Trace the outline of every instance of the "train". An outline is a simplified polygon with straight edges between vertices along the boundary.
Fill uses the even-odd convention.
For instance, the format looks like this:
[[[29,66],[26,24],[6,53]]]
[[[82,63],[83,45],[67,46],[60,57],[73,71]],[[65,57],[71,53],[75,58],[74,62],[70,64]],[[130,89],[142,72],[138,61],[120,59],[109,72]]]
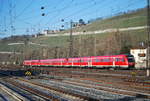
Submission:
[[[45,66],[50,67],[71,67],[76,68],[74,67],[89,68],[112,68],[117,69],[115,68],[129,69],[134,68],[135,64],[134,56],[129,54],[123,54],[119,55],[103,56],[93,56],[83,57],[67,58],[62,58],[50,59],[46,59],[30,60],[25,60],[23,61],[23,65],[26,67],[36,67],[41,66],[41,67]]]

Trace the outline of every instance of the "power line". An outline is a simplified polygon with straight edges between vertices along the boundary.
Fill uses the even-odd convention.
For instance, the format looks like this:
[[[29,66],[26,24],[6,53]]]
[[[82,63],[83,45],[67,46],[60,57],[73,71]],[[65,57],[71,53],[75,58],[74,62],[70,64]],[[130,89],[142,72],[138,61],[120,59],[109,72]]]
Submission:
[[[20,20],[19,17],[23,15],[24,15],[25,11],[27,11],[28,8],[33,4],[33,0],[30,0],[30,3],[29,1],[27,6],[26,4],[26,7],[22,9],[22,11],[15,16],[14,15],[13,13],[12,16],[12,22],[11,22],[14,26],[14,24],[17,18],[17,21],[21,21],[18,23],[24,23],[32,26],[33,25],[35,24],[29,22],[28,20],[30,19],[34,21],[34,20],[35,19],[40,21],[36,22],[38,24],[43,22],[46,23],[42,20],[46,17],[47,19],[51,19],[44,25],[44,27],[48,25],[49,23],[53,24],[57,24],[60,23],[60,19],[62,19],[62,18],[63,17],[63,19],[67,19],[71,19],[75,17],[77,18],[78,16],[83,15],[80,17],[88,16],[95,13],[96,12],[94,12],[88,9],[94,8],[101,9],[101,8],[103,9],[111,5],[111,2],[116,2],[112,0],[113,1],[106,1],[108,0],[102,1],[96,0],[82,1],[70,0],[70,2],[65,2],[65,0],[58,1],[60,2],[58,3],[52,7],[50,8],[55,8],[50,11],[46,13],[45,17],[42,18],[38,14],[34,16],[33,15],[30,17],[23,19]],[[61,13],[64,13],[70,9],[71,7],[75,7],[75,9],[71,12],[67,12],[67,15],[66,13],[65,17],[62,16],[63,14]],[[128,8],[135,4],[135,2],[139,3],[139,2],[132,0],[129,4],[127,8]],[[14,11],[15,8],[13,4],[11,11],[15,12]],[[121,5],[121,9],[125,8],[127,7],[123,5],[122,7]],[[43,4],[45,3],[43,0],[43,3],[41,2]],[[54,15],[50,15],[53,13],[54,13]],[[9,2],[12,0],[8,0]],[[1,11],[1,7],[0,5],[0,9]],[[87,6],[82,6],[85,5]],[[95,11],[98,12],[100,11]],[[45,5],[44,7],[46,7]],[[39,11],[38,9],[37,11]],[[31,18],[35,18],[33,19]],[[80,7],[81,6],[83,7]]]
[[[55,8],[59,5],[63,3],[64,3],[65,0],[63,0],[59,3],[57,3],[59,4],[54,7]],[[36,25],[42,22],[43,18],[42,18],[34,25]],[[49,12],[45,15],[43,16],[47,16],[50,12]],[[56,10],[52,11],[55,12],[55,11]]]
[[[62,15],[60,13],[64,12],[65,10],[69,8],[69,6],[73,6],[71,5],[74,1],[75,0],[70,0],[72,1],[65,6],[61,6],[64,8],[56,9],[45,14],[47,15],[44,15],[48,17],[48,15],[52,13],[58,13],[50,18],[52,19],[55,18],[55,19],[59,17],[59,15]],[[90,3],[89,2],[85,2],[85,1],[81,3],[79,3],[83,5]],[[44,25],[46,25],[52,20],[50,20]],[[44,19],[40,18],[42,19],[38,22],[40,22]],[[50,19],[49,17],[48,19]],[[61,3],[62,5],[62,2]],[[59,4],[60,6],[60,3]],[[84,4],[82,4],[82,3],[83,3]],[[55,7],[56,7],[56,6],[55,5]]]
[[[133,6],[134,5],[136,4],[134,3],[140,3],[137,1],[142,1],[140,0],[132,2],[130,4],[124,7],[123,5],[122,8],[118,8],[121,9],[126,8],[126,9]],[[114,16],[118,13],[119,13],[119,11],[117,12],[116,13],[112,15],[112,14],[105,16],[100,16],[104,18],[105,18],[109,17]],[[89,15],[90,13],[90,15],[96,12],[90,12],[86,14]],[[109,6],[104,6],[103,9],[104,9]],[[114,2],[116,1],[111,1]],[[111,2],[110,3],[111,5]],[[98,7],[99,7],[99,6],[98,5]],[[85,14],[85,16],[86,16],[86,15]]]
[[[64,7],[60,9],[60,10],[57,14],[57,15],[51,17],[51,18],[55,18],[56,20],[56,16],[58,18],[60,14],[61,13],[66,9],[71,6],[71,4],[74,2],[71,0],[71,2],[69,3]],[[46,25],[50,22],[48,20],[48,22],[44,25]],[[63,9],[63,10],[62,11],[62,9]]]
[[[82,6],[86,4],[90,4],[90,6],[84,8],[85,9],[91,7],[91,2],[81,2],[84,4]],[[71,14],[71,16],[75,14],[79,14],[77,13],[80,12],[83,8],[81,9],[80,9],[76,12]],[[67,5],[66,7],[64,7],[63,11],[60,12],[64,12],[67,8],[68,10]],[[55,18],[55,19],[60,17],[57,15],[56,15],[52,17]],[[51,21],[49,21],[44,25],[46,25]],[[50,23],[53,24],[54,22],[57,23],[53,20],[54,21]],[[70,4],[72,3],[72,1],[68,6],[72,6]],[[64,19],[68,17],[71,17],[69,16],[65,17],[64,18]],[[92,2],[93,4],[93,1]],[[59,13],[59,15],[60,15],[60,14]],[[59,20],[60,20],[60,19],[59,18]],[[58,20],[58,22],[59,22],[59,21]]]
[[[76,16],[80,14],[83,14],[83,12],[87,11],[88,9],[92,8],[89,6],[89,7],[85,7],[84,9],[86,10],[82,10],[82,9],[81,10],[82,10],[82,12],[79,12],[80,10],[77,11],[77,12],[73,12],[72,14],[69,15],[69,16],[66,16],[65,18],[69,18],[69,17],[72,17],[73,15],[76,15]],[[135,2],[134,2],[126,7],[127,8],[131,7]],[[94,13],[94,12],[91,12],[84,16],[87,16],[88,14],[91,15],[91,13]],[[103,5],[107,4],[107,2],[106,2],[105,3],[103,2]],[[109,7],[108,6],[105,6],[103,8]],[[98,2],[99,4],[102,4],[102,3]],[[111,4],[111,2],[109,2]],[[138,1],[137,3],[139,3]],[[111,1],[114,2],[114,1]],[[99,5],[102,6],[102,5]],[[82,16],[82,17],[84,17]],[[79,12],[79,13],[78,12]],[[110,15],[109,15],[110,16]],[[107,16],[106,17],[107,17]]]
[[[39,9],[39,5],[38,8],[37,8],[33,10],[32,8],[32,11],[24,13],[27,15],[29,15],[31,12],[32,14],[32,15],[22,19],[19,20],[28,20],[34,18],[34,19],[40,17]],[[44,5],[44,2],[43,3],[40,5]],[[39,14],[37,14],[34,13],[38,13]],[[40,0],[42,1],[44,0]],[[34,16],[33,14],[34,14],[35,14]],[[48,6],[48,5],[47,4],[47,6]],[[44,6],[44,7],[45,7],[46,6]]]
[[[87,6],[78,10],[77,11],[72,13],[69,15],[63,18],[65,19],[71,17],[75,15],[80,15],[78,14],[82,13],[87,10],[92,8],[93,6],[94,8],[93,3],[94,2],[90,2],[90,5]],[[101,2],[97,2],[97,3],[102,4],[102,0]],[[51,23],[52,25],[54,22],[54,21]],[[46,26],[48,23],[50,22],[46,23]],[[58,24],[59,22],[60,21],[57,22]],[[55,23],[56,25],[56,21]],[[107,0],[105,0],[105,1],[106,1]],[[103,3],[104,3],[104,2],[103,1]],[[89,4],[89,3],[88,2],[88,4]],[[95,4],[94,3],[94,5],[95,5]],[[54,18],[55,18],[55,17],[54,16]],[[57,16],[57,18],[58,18],[58,17]]]
[[[15,17],[18,18],[30,7],[33,3],[33,0],[31,0],[31,1],[19,14]]]

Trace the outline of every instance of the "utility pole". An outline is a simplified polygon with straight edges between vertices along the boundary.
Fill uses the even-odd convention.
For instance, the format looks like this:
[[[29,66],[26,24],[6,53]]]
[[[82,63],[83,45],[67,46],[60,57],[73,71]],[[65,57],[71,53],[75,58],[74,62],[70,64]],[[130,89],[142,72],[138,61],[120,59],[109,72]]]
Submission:
[[[146,65],[147,69],[147,76],[150,76],[150,0],[147,0],[147,32],[148,36],[147,45],[147,61]]]
[[[71,19],[70,24],[70,47],[69,45],[70,49],[69,52],[69,57],[73,57],[73,37],[72,33],[73,21]]]
[[[81,35],[79,35],[79,50],[78,48],[79,52],[78,53],[78,57],[81,57],[81,45],[82,47],[81,40]]]
[[[96,43],[97,45],[96,41],[96,37],[94,37],[94,55],[95,57],[97,55],[96,50],[97,50]]]
[[[73,52],[74,54],[73,49],[73,35],[72,34],[73,22],[74,21],[70,20],[70,39],[69,43],[70,41],[69,46],[69,56],[68,55],[67,53],[67,57],[72,57],[73,57]],[[61,19],[62,22],[64,22],[64,19]],[[64,27],[64,25],[60,26],[63,27]]]

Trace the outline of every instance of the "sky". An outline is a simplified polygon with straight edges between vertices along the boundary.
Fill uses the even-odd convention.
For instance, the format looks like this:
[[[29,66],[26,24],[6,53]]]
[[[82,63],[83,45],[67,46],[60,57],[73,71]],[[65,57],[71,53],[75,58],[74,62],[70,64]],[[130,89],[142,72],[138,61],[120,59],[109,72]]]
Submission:
[[[80,20],[78,19],[82,19],[86,22],[91,19],[96,19],[94,18],[102,17],[104,18],[112,16],[120,12],[126,12],[130,10],[135,10],[140,8],[144,8],[147,4],[147,0],[0,0],[0,38],[13,35],[23,35],[34,34],[40,32],[40,31],[49,29],[50,30],[55,30],[60,29],[63,24],[65,28],[69,28],[69,22],[71,21],[76,22]],[[42,16],[43,12],[46,15]],[[64,22],[61,21],[61,19],[64,19]],[[40,8],[43,7],[43,9]]]

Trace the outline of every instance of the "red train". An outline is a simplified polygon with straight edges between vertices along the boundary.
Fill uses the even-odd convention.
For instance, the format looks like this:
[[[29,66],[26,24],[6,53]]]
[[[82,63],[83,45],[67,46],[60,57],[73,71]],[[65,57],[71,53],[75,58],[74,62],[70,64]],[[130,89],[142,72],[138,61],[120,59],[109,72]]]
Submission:
[[[31,66],[29,67],[36,66],[48,66],[53,67],[51,66],[60,67],[80,67],[87,68],[85,67],[100,68],[119,68],[117,67],[122,68],[133,68],[135,64],[134,57],[131,55],[114,55],[110,56],[95,56],[85,57],[69,58],[63,58],[53,59],[37,60],[25,60],[23,63],[24,66]]]

